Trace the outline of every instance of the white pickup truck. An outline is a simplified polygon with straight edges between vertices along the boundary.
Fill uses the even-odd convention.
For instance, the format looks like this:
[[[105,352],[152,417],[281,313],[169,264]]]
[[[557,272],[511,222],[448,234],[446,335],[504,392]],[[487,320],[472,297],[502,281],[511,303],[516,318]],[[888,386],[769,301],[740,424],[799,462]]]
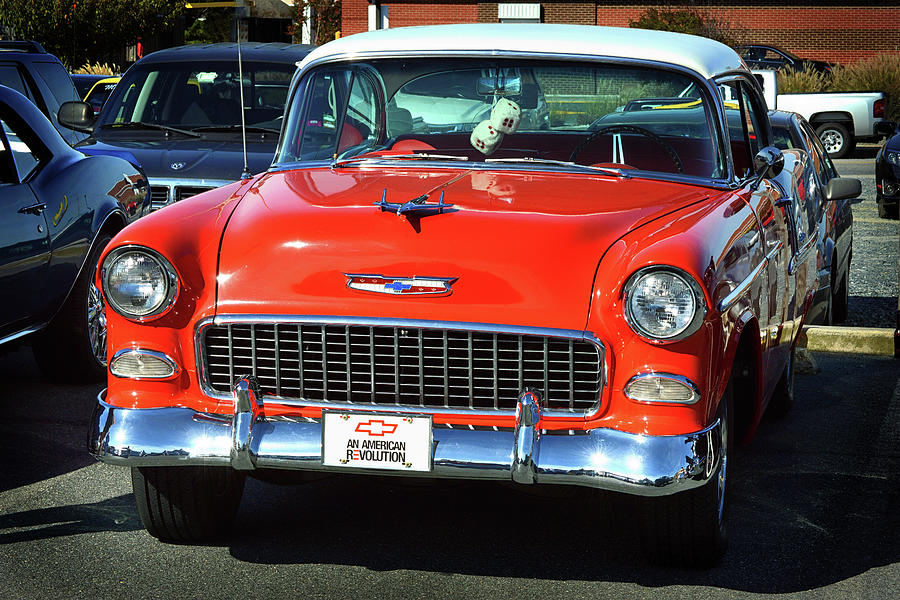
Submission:
[[[830,156],[841,159],[851,153],[858,141],[875,141],[893,132],[894,124],[886,119],[887,105],[886,95],[881,92],[843,92],[778,94],[776,72],[771,70],[752,70],[763,87],[768,108],[799,113],[813,126]]]

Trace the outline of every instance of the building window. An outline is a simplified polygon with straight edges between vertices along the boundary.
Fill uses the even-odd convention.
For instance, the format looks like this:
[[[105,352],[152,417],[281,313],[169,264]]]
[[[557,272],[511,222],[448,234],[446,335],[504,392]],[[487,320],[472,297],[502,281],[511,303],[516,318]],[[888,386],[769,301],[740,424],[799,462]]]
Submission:
[[[498,20],[502,23],[541,23],[541,3],[498,3]]]

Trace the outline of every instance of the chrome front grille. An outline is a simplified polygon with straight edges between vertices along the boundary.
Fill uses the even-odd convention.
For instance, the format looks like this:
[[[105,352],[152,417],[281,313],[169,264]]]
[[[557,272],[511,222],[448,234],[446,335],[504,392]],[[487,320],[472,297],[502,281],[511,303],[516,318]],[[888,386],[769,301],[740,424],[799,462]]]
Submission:
[[[214,182],[219,185],[182,185],[178,183],[172,183],[162,184],[158,183],[151,183],[150,189],[151,201],[151,210],[157,210],[173,202],[177,202],[228,183],[229,182]],[[189,181],[185,179],[185,184]]]
[[[598,402],[603,383],[603,348],[581,335],[550,335],[524,330],[508,333],[483,330],[420,326],[281,322],[277,323],[234,323],[201,327],[197,346],[202,354],[201,369],[208,390],[229,395],[235,378],[252,373],[258,378],[263,395],[314,402],[345,403],[460,409],[514,409],[520,393],[527,388],[537,388],[550,410],[587,411]]]
[[[151,210],[157,210],[169,203],[169,186],[164,186],[150,185],[151,205]]]

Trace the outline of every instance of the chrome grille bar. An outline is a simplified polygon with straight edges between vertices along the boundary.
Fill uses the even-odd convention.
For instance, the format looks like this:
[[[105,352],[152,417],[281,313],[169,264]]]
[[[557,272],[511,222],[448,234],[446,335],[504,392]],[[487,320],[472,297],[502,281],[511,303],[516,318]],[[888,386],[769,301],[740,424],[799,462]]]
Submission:
[[[551,411],[589,412],[598,402],[604,381],[603,347],[583,332],[518,328],[494,331],[483,325],[421,322],[356,323],[320,322],[299,318],[294,323],[286,319],[206,322],[198,328],[197,347],[205,390],[212,395],[229,395],[234,377],[252,374],[259,380],[263,395],[312,403],[357,404],[480,411],[510,411],[524,388],[538,389]]]

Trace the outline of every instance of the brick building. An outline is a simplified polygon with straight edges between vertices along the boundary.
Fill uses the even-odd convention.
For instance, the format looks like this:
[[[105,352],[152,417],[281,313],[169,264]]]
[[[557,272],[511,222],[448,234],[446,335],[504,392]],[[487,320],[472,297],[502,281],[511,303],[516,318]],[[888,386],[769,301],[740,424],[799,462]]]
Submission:
[[[800,56],[841,63],[849,63],[883,53],[900,53],[900,2],[889,0],[883,2],[826,0],[799,2],[764,0],[659,2],[649,1],[614,2],[601,0],[576,2],[554,1],[532,2],[481,2],[477,0],[342,0],[342,36],[380,28],[433,24],[491,22],[532,22],[565,23],[627,27],[630,20],[635,20],[648,8],[678,8],[688,4],[720,24],[738,43],[760,43],[780,46]]]

